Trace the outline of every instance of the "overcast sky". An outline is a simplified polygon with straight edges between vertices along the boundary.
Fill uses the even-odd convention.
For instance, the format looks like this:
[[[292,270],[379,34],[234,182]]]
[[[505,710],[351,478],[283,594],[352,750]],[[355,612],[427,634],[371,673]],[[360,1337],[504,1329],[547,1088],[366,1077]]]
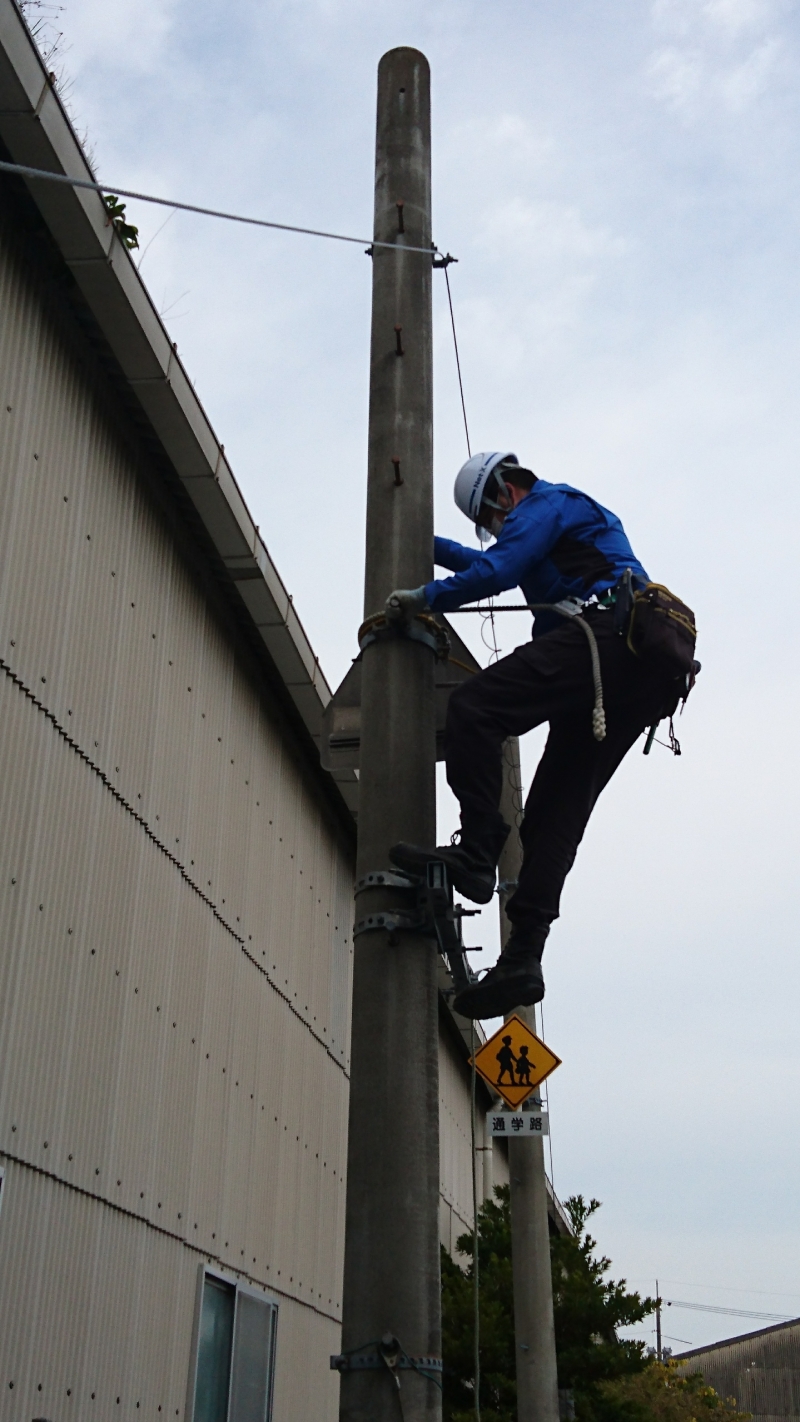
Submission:
[[[787,1315],[800,1315],[798,1088],[800,1084],[797,831],[800,688],[796,568],[800,359],[798,85],[800,25],[794,0],[392,0],[67,0],[62,18],[74,107],[102,180],[212,206],[370,236],[376,68],[381,52],[400,43],[422,48],[433,66],[434,239],[460,259],[452,274],[473,448],[512,448],[544,478],[581,485],[621,515],[640,560],[696,609],[704,671],[679,729],[684,756],[633,751],[598,808],[570,880],[546,955],[545,1036],[564,1061],[551,1086],[555,1188],[603,1200],[595,1230],[618,1275],[667,1297]],[[359,248],[251,231],[194,217],[165,212],[131,204],[144,244],[143,271],[333,685],[353,657],[362,599],[370,264]],[[452,480],[465,452],[441,275],[434,281],[437,529],[471,541],[451,501]],[[664,1333],[695,1345],[759,1327],[758,1322],[669,1309]],[[502,649],[526,639],[525,619],[497,618]],[[523,749],[528,782],[543,740],[533,735]],[[487,914],[472,938],[492,946],[497,930]],[[442,797],[442,828],[452,827],[452,806]]]

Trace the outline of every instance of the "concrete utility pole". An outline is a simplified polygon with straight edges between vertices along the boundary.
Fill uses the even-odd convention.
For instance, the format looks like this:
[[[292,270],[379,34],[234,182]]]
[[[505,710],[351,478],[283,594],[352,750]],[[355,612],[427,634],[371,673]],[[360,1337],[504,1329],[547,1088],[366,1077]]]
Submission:
[[[508,1140],[511,1205],[512,1258],[515,1326],[518,1422],[559,1422],[559,1409],[546,1184],[543,1138]],[[522,807],[519,744],[515,737],[505,743],[506,766],[501,811],[512,828],[499,863],[499,883],[517,881],[522,859],[522,849],[516,828]],[[501,893],[501,939],[504,945],[511,927],[503,909],[507,895]],[[519,1007],[514,1011],[535,1031],[534,1008]]]
[[[438,1384],[403,1362],[392,1372],[393,1352],[375,1344],[393,1336],[422,1369],[441,1356],[439,1239],[438,1058],[437,950],[435,940],[402,930],[359,932],[355,938],[342,1353],[351,1357],[341,1373],[341,1422],[398,1422],[398,1383],[405,1422],[433,1422],[442,1415]],[[374,235],[396,249],[374,247],[365,598],[365,618],[383,611],[386,596],[395,588],[416,587],[433,577],[431,256],[402,250],[431,245],[430,144],[430,79],[427,59],[415,49],[399,48],[385,54],[379,64]],[[389,848],[397,840],[435,844],[435,744],[434,657],[431,648],[404,636],[381,636],[363,654],[357,878],[390,869]],[[356,921],[385,912],[409,910],[409,891],[384,884],[356,894]]]
[[[659,1293],[659,1289],[658,1280],[656,1280],[656,1356],[659,1363],[663,1361],[662,1335],[661,1328],[661,1301]]]

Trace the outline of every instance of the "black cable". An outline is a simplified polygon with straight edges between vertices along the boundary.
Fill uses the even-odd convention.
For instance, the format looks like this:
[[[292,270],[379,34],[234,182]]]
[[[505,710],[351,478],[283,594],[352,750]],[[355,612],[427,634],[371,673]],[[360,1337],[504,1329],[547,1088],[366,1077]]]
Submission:
[[[775,1322],[788,1322],[793,1321],[791,1316],[711,1305],[684,1301],[664,1300],[665,1307],[673,1306],[678,1308],[711,1313],[728,1316]]]
[[[471,458],[471,449],[461,369],[452,298],[449,280],[448,265],[444,265],[444,271],[448,298],[458,377],[462,410],[468,454]]]
[[[442,261],[446,284],[458,378],[460,396],[468,455],[471,459],[471,448],[459,352],[448,268],[451,260],[449,256]],[[493,599],[489,598],[489,609],[469,609],[484,612],[484,623],[481,629],[481,639],[492,655],[491,660],[498,661],[500,656],[494,620],[494,606]],[[487,620],[491,628],[492,646],[485,640],[484,631]]]
[[[479,1225],[476,1168],[476,1090],[477,1077],[476,1062],[476,1037],[474,1020],[471,1024],[472,1065],[471,1086],[471,1126],[472,1172],[473,1228],[473,1301],[474,1393],[474,1406],[475,1422],[481,1422],[480,1401],[480,1340]]]
[[[24,177],[55,182],[78,188],[93,190],[103,195],[116,196],[146,202],[196,214],[219,218],[248,225],[304,235],[308,235],[366,246],[434,256],[439,250],[433,243],[429,248],[406,246],[398,242],[386,242],[356,237],[245,216],[224,211],[211,209],[173,200],[124,189],[115,185],[102,184],[92,180],[78,178],[5,161],[0,161],[0,170]]]

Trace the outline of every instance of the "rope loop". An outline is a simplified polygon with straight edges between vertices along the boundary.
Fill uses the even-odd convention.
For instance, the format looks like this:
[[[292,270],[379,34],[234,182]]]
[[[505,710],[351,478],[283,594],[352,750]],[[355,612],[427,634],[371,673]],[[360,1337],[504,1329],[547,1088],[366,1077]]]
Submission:
[[[598,743],[606,739],[606,724],[603,700],[602,678],[598,646],[594,632],[589,623],[585,620],[581,611],[569,611],[558,604],[527,604],[527,609],[533,611],[545,610],[555,612],[573,621],[582,628],[589,642],[594,688],[594,705],[592,713],[592,724],[593,736]]]

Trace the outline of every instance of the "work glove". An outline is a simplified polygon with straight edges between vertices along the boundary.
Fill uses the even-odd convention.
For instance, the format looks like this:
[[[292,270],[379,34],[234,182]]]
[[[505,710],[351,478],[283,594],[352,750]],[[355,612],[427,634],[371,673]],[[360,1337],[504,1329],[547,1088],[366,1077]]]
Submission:
[[[397,589],[390,594],[385,603],[385,610],[387,618],[391,621],[401,621],[408,620],[417,614],[428,610],[424,585],[414,589]]]

